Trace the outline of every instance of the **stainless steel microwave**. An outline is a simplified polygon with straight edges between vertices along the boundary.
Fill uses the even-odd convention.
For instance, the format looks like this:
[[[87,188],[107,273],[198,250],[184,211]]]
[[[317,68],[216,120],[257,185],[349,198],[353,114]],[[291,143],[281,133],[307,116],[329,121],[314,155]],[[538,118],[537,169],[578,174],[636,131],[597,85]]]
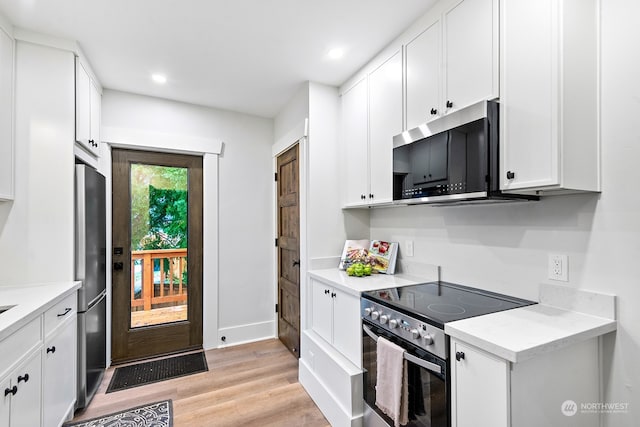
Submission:
[[[519,200],[538,200],[536,196],[501,193],[499,186],[499,103],[495,101],[483,101],[439,118],[397,135],[393,139],[393,199],[395,204],[420,204],[424,203],[441,204],[461,204],[499,202]]]

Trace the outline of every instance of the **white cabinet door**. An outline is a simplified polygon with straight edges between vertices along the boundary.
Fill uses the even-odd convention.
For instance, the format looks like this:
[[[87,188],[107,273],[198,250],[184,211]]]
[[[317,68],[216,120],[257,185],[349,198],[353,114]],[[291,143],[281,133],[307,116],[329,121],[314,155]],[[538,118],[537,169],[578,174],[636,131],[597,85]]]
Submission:
[[[333,311],[331,294],[333,291],[331,287],[321,282],[311,280],[312,288],[312,329],[329,343],[332,343],[333,338],[332,333],[332,321]]]
[[[41,352],[37,351],[21,366],[16,369],[12,378],[12,386],[17,385],[17,393],[11,397],[10,420],[11,427],[32,427],[41,425],[41,368]]]
[[[482,425],[494,427],[509,427],[509,369],[508,362],[452,338],[451,343],[451,380],[452,388],[451,397],[452,427],[478,427],[478,421],[482,419]]]
[[[101,95],[94,81],[90,81],[90,140],[92,151],[97,154],[99,153],[100,139],[101,107]]]
[[[407,44],[405,49],[406,61],[406,129],[411,129],[438,116],[440,107],[441,67],[441,28],[440,21],[436,21],[422,33]]]
[[[68,411],[73,408],[76,397],[76,352],[77,346],[76,342],[77,332],[76,321],[75,317],[68,321],[45,340],[45,347],[43,351],[44,364],[43,381],[43,404],[44,426],[52,427],[61,425]]]
[[[368,176],[368,108],[367,79],[363,78],[350,89],[342,95],[342,123],[344,148],[343,152],[346,169],[344,186],[345,190],[345,205],[358,205],[367,204],[369,199]]]
[[[88,148],[90,147],[89,142],[91,138],[90,119],[90,111],[91,107],[90,98],[90,90],[91,84],[89,75],[82,65],[78,58],[76,58],[76,141]]]
[[[463,0],[444,14],[444,38],[445,42],[444,59],[446,69],[444,98],[446,103],[444,108],[451,109],[458,109],[482,100],[498,97],[498,9],[497,0]]]
[[[358,297],[336,290],[333,298],[333,346],[358,367],[362,367],[361,352],[361,334],[360,300]]]
[[[522,2],[508,2],[503,5],[506,18],[501,21],[507,36],[502,39],[502,66],[503,72],[501,85],[504,90],[504,100],[501,104],[501,161],[502,171],[501,178],[502,188],[507,190],[546,186],[558,184],[558,122],[552,118],[557,116],[557,88],[554,84],[557,80],[553,71],[557,64],[556,58],[557,50],[553,41],[553,21],[557,18],[556,1],[548,0],[540,0],[527,5]]]
[[[95,84],[91,79],[89,74],[84,67],[78,58],[76,60],[76,141],[92,154],[98,156],[99,131],[100,125],[100,94]]]
[[[10,427],[10,422],[11,394],[7,394],[12,387],[11,383],[11,379],[12,378],[8,377],[1,381],[0,382],[0,427]]]
[[[501,108],[500,113],[501,141],[501,189],[537,191],[540,195],[600,191],[600,180],[599,95],[598,88],[600,3],[596,0],[568,1],[543,0],[534,2],[510,1],[501,4]]]
[[[369,164],[370,190],[369,201],[375,203],[392,202],[393,183],[392,178],[393,173],[392,164],[393,136],[402,132],[402,53],[399,49],[386,61],[369,75]]]
[[[14,77],[14,40],[0,28],[0,200],[12,200],[14,196],[14,144],[13,137]]]

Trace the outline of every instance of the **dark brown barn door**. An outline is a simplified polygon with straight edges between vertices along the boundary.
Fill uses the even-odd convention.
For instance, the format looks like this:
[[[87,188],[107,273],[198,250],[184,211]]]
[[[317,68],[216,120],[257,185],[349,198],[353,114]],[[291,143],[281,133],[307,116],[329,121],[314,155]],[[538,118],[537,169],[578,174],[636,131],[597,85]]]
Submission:
[[[112,317],[112,361],[117,363],[199,348],[202,344],[202,157],[115,149],[112,153],[113,202],[112,241],[113,246]]]
[[[300,289],[299,214],[299,180],[298,143],[277,158],[278,247],[278,334],[280,339],[291,352],[298,357],[300,352]]]

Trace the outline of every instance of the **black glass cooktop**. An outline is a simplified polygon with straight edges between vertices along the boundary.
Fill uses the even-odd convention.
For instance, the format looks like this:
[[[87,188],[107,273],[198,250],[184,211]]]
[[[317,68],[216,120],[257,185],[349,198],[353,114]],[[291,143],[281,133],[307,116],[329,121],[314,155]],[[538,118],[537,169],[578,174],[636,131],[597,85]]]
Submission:
[[[451,283],[439,281],[409,286],[364,292],[362,297],[395,309],[414,317],[419,316],[427,322],[444,329],[444,323],[510,309],[536,304],[535,302],[473,288]]]

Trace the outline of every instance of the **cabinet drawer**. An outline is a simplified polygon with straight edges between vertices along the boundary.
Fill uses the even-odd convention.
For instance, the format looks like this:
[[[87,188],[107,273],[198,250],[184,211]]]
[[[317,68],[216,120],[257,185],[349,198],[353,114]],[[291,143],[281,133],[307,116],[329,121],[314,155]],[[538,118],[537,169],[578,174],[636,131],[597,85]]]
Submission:
[[[77,315],[77,293],[75,292],[66,297],[44,313],[44,328],[45,336],[47,336],[66,320]]]
[[[39,316],[5,339],[0,342],[0,379],[4,376],[12,366],[33,349],[41,344],[42,342],[41,316]]]

